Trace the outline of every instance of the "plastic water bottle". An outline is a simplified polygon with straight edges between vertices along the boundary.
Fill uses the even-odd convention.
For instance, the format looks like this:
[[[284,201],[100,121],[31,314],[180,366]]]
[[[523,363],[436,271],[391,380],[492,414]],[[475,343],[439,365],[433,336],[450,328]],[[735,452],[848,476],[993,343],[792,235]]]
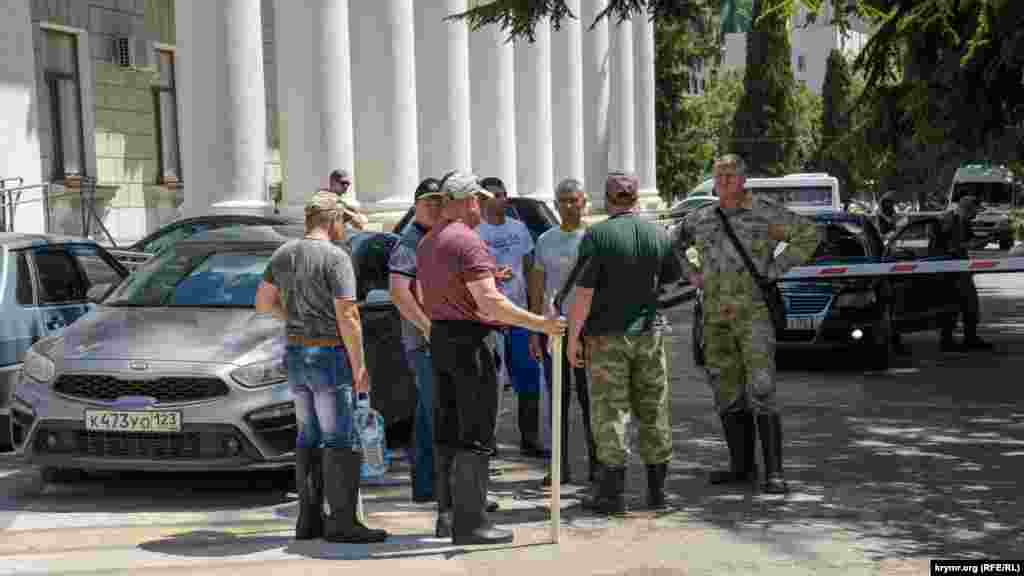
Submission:
[[[370,406],[369,396],[365,393],[360,393],[357,399],[357,406],[353,417],[355,431],[363,456],[360,472],[362,479],[377,478],[382,476],[388,470],[390,455],[385,445],[385,427],[383,417]]]

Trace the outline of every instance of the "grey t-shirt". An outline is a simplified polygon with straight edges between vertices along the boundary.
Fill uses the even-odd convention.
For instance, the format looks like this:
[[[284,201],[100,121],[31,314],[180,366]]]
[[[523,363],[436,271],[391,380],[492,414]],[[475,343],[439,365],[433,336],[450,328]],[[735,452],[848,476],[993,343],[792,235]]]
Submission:
[[[420,241],[428,231],[414,221],[405,231],[401,239],[393,248],[388,263],[389,273],[397,274],[407,278],[412,281],[412,288],[415,293],[415,283],[417,271],[417,248]],[[406,350],[416,350],[426,346],[427,342],[422,333],[413,323],[403,317],[401,322],[402,330],[402,340]]]
[[[335,308],[335,299],[356,300],[356,280],[350,256],[344,249],[326,240],[300,239],[289,241],[275,251],[264,273],[263,279],[278,288],[287,313],[286,334],[320,339],[339,338]]]
[[[544,296],[545,316],[551,313],[550,307],[555,296],[562,288],[577,259],[578,248],[585,231],[582,227],[572,232],[566,232],[557,227],[544,231],[538,239],[535,250],[534,267],[544,272],[545,276]],[[560,314],[567,315],[568,308],[575,293],[575,287],[564,300]]]

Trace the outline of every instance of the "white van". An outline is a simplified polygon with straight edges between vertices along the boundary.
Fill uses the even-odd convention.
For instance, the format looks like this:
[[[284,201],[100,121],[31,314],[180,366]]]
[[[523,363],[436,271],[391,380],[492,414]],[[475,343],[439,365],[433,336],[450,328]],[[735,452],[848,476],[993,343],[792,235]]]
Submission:
[[[842,206],[838,179],[825,173],[794,173],[782,177],[768,178],[747,178],[745,188],[757,194],[762,194],[774,199],[793,211],[802,214],[812,214],[824,211],[842,211]],[[716,195],[713,179],[707,179],[690,192],[690,196],[699,195]]]
[[[1013,208],[1021,205],[1022,198],[1014,180],[1014,174],[1007,167],[985,164],[969,164],[960,167],[956,172],[951,183],[949,195],[949,208],[962,197],[969,195],[974,196],[980,203],[979,213],[972,223],[972,230],[975,236],[986,237],[992,242],[997,242],[1002,250],[1006,250],[1013,246],[1014,236],[1010,221],[1010,212]]]

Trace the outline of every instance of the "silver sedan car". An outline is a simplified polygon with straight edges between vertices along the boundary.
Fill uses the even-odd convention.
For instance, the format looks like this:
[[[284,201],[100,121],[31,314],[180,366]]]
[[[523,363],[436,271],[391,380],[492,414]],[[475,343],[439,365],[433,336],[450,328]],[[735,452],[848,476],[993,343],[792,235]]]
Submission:
[[[282,321],[254,310],[255,292],[272,252],[287,240],[303,235],[301,226],[258,226],[208,232],[170,247],[137,269],[92,311],[58,335],[38,341],[27,354],[16,392],[16,405],[32,413],[23,416],[32,424],[22,449],[28,461],[52,472],[64,469],[101,470],[243,470],[288,468],[294,464],[295,416],[283,362],[286,343]]]

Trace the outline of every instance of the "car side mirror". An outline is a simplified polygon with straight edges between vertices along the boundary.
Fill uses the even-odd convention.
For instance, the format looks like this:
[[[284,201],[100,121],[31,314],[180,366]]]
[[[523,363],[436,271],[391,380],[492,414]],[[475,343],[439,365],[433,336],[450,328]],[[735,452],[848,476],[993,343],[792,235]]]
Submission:
[[[99,303],[105,297],[112,287],[112,283],[101,283],[92,285],[88,290],[86,296],[87,300],[94,303]]]

